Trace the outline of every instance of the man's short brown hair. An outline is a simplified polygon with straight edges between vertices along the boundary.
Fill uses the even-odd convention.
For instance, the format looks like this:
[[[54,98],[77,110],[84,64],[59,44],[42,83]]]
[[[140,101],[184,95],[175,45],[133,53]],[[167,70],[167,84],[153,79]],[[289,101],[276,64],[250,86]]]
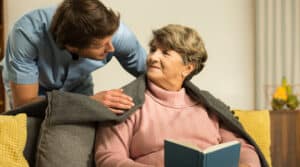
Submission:
[[[59,47],[64,48],[65,45],[68,45],[79,48],[86,48],[91,44],[94,39],[103,39],[103,38],[113,34],[119,26],[120,16],[110,9],[109,9],[102,3],[98,0],[64,0],[60,6],[57,9],[54,15],[51,23],[50,30],[56,43],[57,43]]]

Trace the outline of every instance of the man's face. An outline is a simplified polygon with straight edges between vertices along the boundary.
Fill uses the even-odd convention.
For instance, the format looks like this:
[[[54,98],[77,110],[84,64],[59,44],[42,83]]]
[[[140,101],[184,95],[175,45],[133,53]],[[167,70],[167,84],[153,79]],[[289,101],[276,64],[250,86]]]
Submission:
[[[113,52],[115,51],[114,47],[112,43],[112,35],[110,36],[108,36],[102,39],[97,39],[93,40],[92,44],[86,48],[77,48],[70,46],[66,46],[67,50],[80,56],[80,57],[92,59],[97,60],[101,60],[105,59],[108,53]]]

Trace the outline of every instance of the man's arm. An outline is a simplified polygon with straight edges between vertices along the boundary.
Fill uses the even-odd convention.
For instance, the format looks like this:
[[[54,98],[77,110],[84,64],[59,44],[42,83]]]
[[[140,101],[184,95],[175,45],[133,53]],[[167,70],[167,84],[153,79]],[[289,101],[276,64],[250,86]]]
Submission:
[[[12,103],[14,108],[30,102],[35,100],[35,98],[38,98],[38,83],[39,73],[37,59],[38,61],[38,52],[39,44],[41,43],[40,38],[40,34],[39,29],[32,28],[37,26],[30,26],[33,24],[33,20],[31,20],[31,17],[23,17],[16,22],[8,37],[6,51],[3,63],[5,72],[6,87],[10,87],[11,91],[11,97]]]
[[[115,113],[120,114],[124,112],[123,110],[126,110],[131,108],[134,104],[131,97],[124,94],[122,89],[113,89],[115,90],[111,90],[99,92],[92,96],[90,97],[93,99],[101,103],[109,108]],[[12,91],[13,107],[15,108],[23,105],[29,103],[38,101],[43,99],[43,97],[39,96],[38,95],[39,85],[38,83],[28,84],[18,84],[10,81],[11,93]]]
[[[125,70],[136,77],[145,72],[146,68],[146,60],[147,54],[145,50],[141,45],[135,35],[125,24],[121,23],[119,28],[113,37],[113,44],[115,48],[115,50],[114,55]]]
[[[15,108],[23,105],[29,103],[41,100],[44,98],[39,96],[38,95],[38,91],[39,87],[38,83],[28,84],[19,84],[12,82],[10,82],[11,92],[12,92],[13,106]]]

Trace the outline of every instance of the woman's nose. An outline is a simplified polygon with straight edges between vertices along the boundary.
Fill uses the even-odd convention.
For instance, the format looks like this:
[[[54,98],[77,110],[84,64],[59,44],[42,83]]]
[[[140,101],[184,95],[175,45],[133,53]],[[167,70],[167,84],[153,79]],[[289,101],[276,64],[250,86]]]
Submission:
[[[157,59],[161,56],[161,52],[159,50],[155,50],[157,51],[152,52],[149,54],[149,58],[153,59]]]

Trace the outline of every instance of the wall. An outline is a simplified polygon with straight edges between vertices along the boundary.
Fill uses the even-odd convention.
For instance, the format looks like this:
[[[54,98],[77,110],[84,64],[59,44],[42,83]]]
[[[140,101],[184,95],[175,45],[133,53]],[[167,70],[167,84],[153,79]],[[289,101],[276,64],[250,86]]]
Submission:
[[[239,108],[252,109],[254,106],[254,32],[255,28],[254,21],[254,1],[250,0],[187,0],[183,1],[159,0],[146,1],[134,0],[129,1],[109,0],[103,0],[103,2],[115,10],[120,12],[122,20],[134,31],[144,47],[147,47],[147,44],[151,37],[151,30],[158,28],[169,23],[175,23],[188,25],[197,29],[200,33],[205,42],[209,56],[208,61],[205,68],[197,77],[193,78],[193,82],[203,89],[207,89],[216,96],[234,108]],[[95,90],[97,91],[106,89],[117,88],[134,79],[130,75],[123,71],[114,59],[109,65],[93,73],[95,81]],[[25,12],[33,8],[59,2],[59,0],[26,0],[28,1],[7,0],[7,29],[10,29],[14,21]]]
[[[256,60],[255,64],[256,66],[256,108],[266,108],[271,109],[271,99],[276,87],[281,84],[282,76],[286,77],[287,83],[292,85],[293,93],[300,98],[300,24],[300,0],[285,0],[261,1],[257,0],[256,3]]]

